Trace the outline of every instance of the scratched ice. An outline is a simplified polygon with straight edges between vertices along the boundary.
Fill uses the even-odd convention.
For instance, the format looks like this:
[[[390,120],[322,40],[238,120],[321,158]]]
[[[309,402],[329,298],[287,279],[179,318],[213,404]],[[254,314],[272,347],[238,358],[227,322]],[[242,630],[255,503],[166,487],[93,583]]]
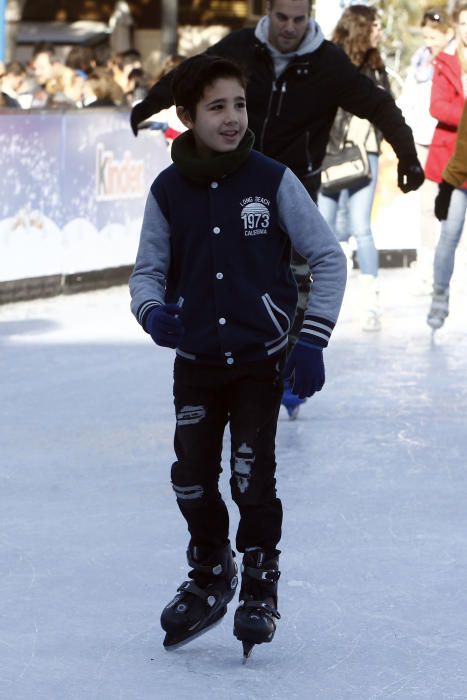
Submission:
[[[0,440],[0,697],[10,700],[262,700],[306,698],[313,700],[450,700],[467,697],[467,459],[467,325],[465,269],[459,261],[450,317],[432,347],[424,319],[429,298],[411,295],[411,271],[387,270],[382,276],[384,323],[382,334],[362,334],[355,315],[356,273],[352,274],[342,315],[326,357],[327,383],[324,392],[304,406],[296,423],[281,414],[278,430],[278,489],[285,505],[279,607],[282,616],[274,643],[255,648],[250,664],[242,667],[240,643],[232,637],[233,602],[222,624],[188,646],[172,653],[164,652],[158,614],[186,575],[186,534],[168,478],[173,455],[172,351],[156,348],[129,315],[126,288],[0,307],[1,406]],[[226,438],[221,488],[228,498],[229,445]],[[229,499],[233,530],[238,519]]]

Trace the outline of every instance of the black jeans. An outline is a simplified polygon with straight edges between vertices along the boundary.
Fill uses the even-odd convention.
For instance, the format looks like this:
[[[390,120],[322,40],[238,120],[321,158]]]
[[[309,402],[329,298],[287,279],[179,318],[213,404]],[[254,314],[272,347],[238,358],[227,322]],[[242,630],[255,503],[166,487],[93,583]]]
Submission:
[[[240,520],[236,538],[236,549],[241,552],[250,547],[260,547],[273,554],[281,536],[282,516],[282,505],[276,494],[275,469],[275,441],[277,422],[283,388],[282,372],[284,361],[282,357],[247,365],[231,367],[200,366],[177,358],[174,367],[174,399],[177,423],[174,442],[177,461],[172,465],[171,477],[179,508],[187,523],[191,538],[190,544],[214,549],[229,541],[229,523],[228,512],[218,488],[224,429],[229,422],[231,437],[231,494],[240,511]]]

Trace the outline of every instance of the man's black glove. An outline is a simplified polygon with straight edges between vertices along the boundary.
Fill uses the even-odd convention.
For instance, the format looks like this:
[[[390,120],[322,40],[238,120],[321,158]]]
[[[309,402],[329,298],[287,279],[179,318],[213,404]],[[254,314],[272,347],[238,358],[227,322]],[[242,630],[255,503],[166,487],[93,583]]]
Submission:
[[[420,163],[417,158],[405,159],[407,158],[401,158],[398,163],[398,187],[405,193],[416,190],[422,185],[425,179],[424,173]]]
[[[130,117],[130,123],[132,131],[135,137],[138,135],[138,125],[150,116],[150,113],[148,116],[147,109],[144,107],[143,102],[139,102],[132,109]]]
[[[439,190],[435,200],[434,212],[437,219],[440,221],[447,220],[450,203],[452,193],[455,187],[446,181],[442,180],[439,186]]]

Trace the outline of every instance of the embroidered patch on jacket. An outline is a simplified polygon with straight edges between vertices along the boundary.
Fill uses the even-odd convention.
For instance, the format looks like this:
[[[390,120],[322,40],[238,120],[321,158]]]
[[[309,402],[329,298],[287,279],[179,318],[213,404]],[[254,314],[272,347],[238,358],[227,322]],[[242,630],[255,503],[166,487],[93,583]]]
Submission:
[[[268,199],[258,196],[245,197],[240,203],[241,209],[241,218],[243,223],[245,236],[252,236],[265,235],[268,233],[268,229],[270,222],[270,210],[269,212],[270,202]]]

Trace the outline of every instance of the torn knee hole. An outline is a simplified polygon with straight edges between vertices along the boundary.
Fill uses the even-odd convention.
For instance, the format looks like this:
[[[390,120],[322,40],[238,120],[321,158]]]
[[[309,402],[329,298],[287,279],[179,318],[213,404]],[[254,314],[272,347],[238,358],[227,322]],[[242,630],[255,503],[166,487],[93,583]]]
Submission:
[[[205,407],[201,405],[197,406],[186,405],[181,408],[176,415],[177,426],[180,427],[188,425],[193,425],[201,422],[206,416],[207,412]]]
[[[244,443],[233,453],[233,476],[235,477],[238,489],[242,494],[246,492],[249,486],[253,465],[255,461],[255,458],[253,449]]]

